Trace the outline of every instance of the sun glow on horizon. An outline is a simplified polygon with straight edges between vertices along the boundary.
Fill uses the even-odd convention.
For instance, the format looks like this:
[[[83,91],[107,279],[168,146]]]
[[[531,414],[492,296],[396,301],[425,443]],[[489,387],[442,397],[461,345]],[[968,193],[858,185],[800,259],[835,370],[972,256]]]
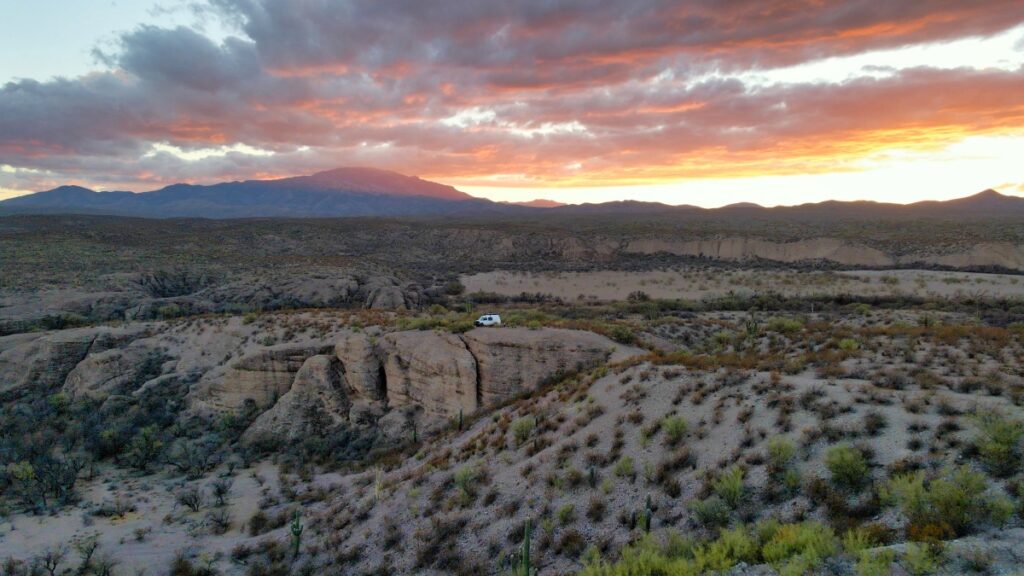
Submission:
[[[98,190],[153,190],[177,182],[204,183],[306,174],[343,166],[372,166],[453,185],[471,194],[505,202],[545,198],[567,203],[635,200],[714,207],[739,202],[776,206],[835,199],[900,202],[961,197],[992,187],[1010,195],[1024,191],[1024,173],[1017,158],[1024,149],[1024,5],[956,2],[851,12],[839,3],[782,4],[766,18],[755,1],[714,5],[609,3],[598,9],[559,5],[547,11],[517,13],[515,1],[500,9],[454,10],[438,21],[419,22],[371,3],[352,3],[346,17],[337,19],[330,1],[280,9],[279,0],[225,1],[202,0],[170,10],[135,10],[110,20],[89,12],[90,23],[107,22],[93,33],[60,34],[69,26],[57,16],[65,3],[71,15],[90,11],[64,0],[42,8],[8,0],[13,22],[58,36],[30,66],[37,34],[19,33],[0,38],[0,50],[12,63],[0,71],[0,199],[74,183]],[[401,28],[388,39],[366,30]],[[42,78],[22,78],[36,68]],[[92,54],[92,67],[78,56]]]

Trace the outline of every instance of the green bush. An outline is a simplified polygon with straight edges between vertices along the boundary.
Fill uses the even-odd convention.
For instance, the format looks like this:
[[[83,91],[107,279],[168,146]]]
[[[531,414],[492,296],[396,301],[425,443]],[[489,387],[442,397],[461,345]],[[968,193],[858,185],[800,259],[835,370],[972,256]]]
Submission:
[[[567,503],[559,508],[556,512],[556,518],[560,524],[564,526],[569,524],[574,520],[575,516],[574,505],[571,503]]]
[[[670,533],[663,545],[652,536],[648,535],[623,549],[619,560],[613,563],[602,560],[591,554],[579,576],[695,576],[703,574],[726,572],[741,562],[752,564],[770,563],[782,574],[788,576],[801,576],[812,571],[824,560],[838,551],[838,542],[831,529],[816,522],[807,522],[799,524],[780,524],[773,522],[764,522],[754,526],[740,526],[722,531],[716,539],[695,546],[691,541],[675,533]]]
[[[635,467],[633,457],[625,456],[620,458],[614,467],[613,472],[616,476],[623,477],[628,477],[632,478],[635,477]]]
[[[796,450],[795,446],[791,440],[784,436],[774,436],[768,442],[768,465],[770,470],[776,472],[786,470],[790,466],[796,455]]]
[[[695,500],[690,503],[689,508],[694,515],[695,519],[702,525],[708,527],[713,527],[722,526],[728,523],[730,509],[726,503],[718,496],[713,496],[703,500]]]
[[[858,576],[888,576],[892,573],[891,567],[895,557],[894,553],[889,550],[876,552],[864,551],[860,553],[855,569]]]
[[[768,320],[766,327],[766,330],[781,333],[795,333],[803,329],[803,323],[798,320],[790,318],[773,317]]]
[[[937,571],[942,564],[941,553],[936,547],[912,543],[908,543],[902,559],[902,562],[907,571],[913,576],[927,576]]]
[[[974,442],[982,461],[992,474],[1001,477],[1007,477],[1012,475],[1020,469],[1022,457],[1021,443],[1024,438],[1024,422],[1017,420],[1012,420],[994,412],[986,412],[975,415],[979,433]]]
[[[535,426],[535,419],[531,417],[524,417],[516,420],[512,423],[511,428],[516,445],[519,446],[523,445],[529,438],[532,434]]]
[[[831,528],[814,521],[804,522],[805,523],[780,525],[769,537],[762,548],[763,559],[774,566],[783,574],[799,569],[799,574],[806,572],[807,568],[815,566],[830,556],[838,552],[839,542]]]
[[[720,497],[727,505],[734,509],[740,505],[744,495],[744,488],[743,484],[744,474],[741,468],[733,467],[723,473],[712,482],[713,489],[716,495]]]
[[[677,445],[686,433],[688,429],[688,424],[686,420],[679,416],[666,417],[662,424],[665,435],[665,441],[668,445],[673,446]]]
[[[844,444],[832,447],[827,451],[825,460],[826,466],[832,476],[832,481],[838,486],[849,489],[855,489],[861,487],[867,478],[869,469],[868,465],[861,451],[853,446]]]
[[[933,532],[921,529],[930,526],[947,526],[956,534],[964,534],[971,525],[982,520],[1003,520],[998,503],[994,510],[991,504],[993,500],[985,495],[987,484],[983,475],[965,466],[945,471],[941,476],[928,481],[922,471],[896,476],[881,486],[880,494],[884,503],[897,505],[910,521],[909,531],[912,538],[916,529],[927,535]]]
[[[859,344],[855,339],[849,338],[844,338],[838,342],[838,348],[843,351],[848,352],[852,352],[856,351],[860,348]]]

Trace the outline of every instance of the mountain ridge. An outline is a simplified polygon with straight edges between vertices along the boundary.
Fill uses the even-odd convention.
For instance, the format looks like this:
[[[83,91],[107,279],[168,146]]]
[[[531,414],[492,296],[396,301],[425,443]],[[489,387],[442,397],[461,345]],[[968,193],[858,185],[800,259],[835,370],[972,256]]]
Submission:
[[[766,207],[750,202],[742,202],[716,208],[627,200],[599,203],[565,204],[544,200],[518,203],[493,201],[472,196],[451,186],[391,171],[364,167],[343,167],[307,175],[268,180],[231,181],[207,185],[179,183],[148,192],[109,191],[99,192],[77,185],[66,185],[45,191],[0,201],[0,214],[89,214],[152,218],[191,217],[218,219],[277,217],[309,218],[315,217],[444,216],[544,214],[570,216],[648,215],[690,217],[828,218],[987,217],[999,218],[1024,217],[1024,198],[988,189],[969,196],[944,201],[932,200],[901,204],[862,200],[850,201],[833,200],[789,206]]]

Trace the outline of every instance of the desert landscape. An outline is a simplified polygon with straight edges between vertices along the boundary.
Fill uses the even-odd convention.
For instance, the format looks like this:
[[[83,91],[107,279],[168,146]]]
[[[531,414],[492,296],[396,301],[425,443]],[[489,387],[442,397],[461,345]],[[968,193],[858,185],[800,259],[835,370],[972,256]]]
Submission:
[[[782,256],[697,256],[660,252],[579,253],[562,229],[594,226],[595,215],[552,221],[543,234],[488,217],[438,224],[434,219],[302,221],[159,221],[103,217],[13,215],[1,219],[0,250],[5,256],[0,364],[2,410],[0,555],[9,574],[47,570],[105,574],[520,574],[525,566],[541,574],[908,574],[1017,573],[1024,527],[1021,441],[1024,437],[1024,275],[1005,261],[995,273],[919,260],[867,269],[862,262]],[[919,255],[932,248],[913,239],[914,227],[892,225],[890,240]],[[624,230],[601,228],[606,245],[628,246]],[[1021,226],[978,220],[976,228],[1021,234]],[[500,313],[501,327],[473,327],[474,318]],[[947,254],[971,253],[991,238],[944,249]],[[415,237],[419,253],[382,237]],[[673,246],[675,235],[665,230],[659,244]]]
[[[504,0],[0,0],[0,576],[1024,576],[1024,1],[933,0]]]

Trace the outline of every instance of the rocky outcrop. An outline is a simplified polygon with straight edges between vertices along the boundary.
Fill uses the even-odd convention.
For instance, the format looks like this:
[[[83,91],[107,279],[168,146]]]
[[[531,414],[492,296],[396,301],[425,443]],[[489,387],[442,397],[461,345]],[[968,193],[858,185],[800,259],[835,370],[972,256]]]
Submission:
[[[63,386],[67,377],[90,352],[98,352],[118,346],[139,335],[143,330],[139,328],[118,329],[101,327],[66,330],[21,340],[18,344],[0,352],[0,393],[25,387],[33,387],[44,390],[55,390]]]
[[[342,337],[335,346],[335,354],[342,364],[349,395],[363,398],[370,401],[385,401],[387,396],[385,387],[381,361],[375,350],[375,343],[379,335],[377,333],[355,332]]]
[[[241,358],[219,374],[206,375],[190,392],[191,408],[230,411],[251,405],[261,412],[244,437],[249,442],[268,437],[296,439],[344,425],[386,427],[407,435],[410,421],[423,432],[462,413],[468,415],[483,408],[489,408],[536,389],[559,375],[643,351],[624,347],[600,335],[582,331],[547,329],[475,329],[462,335],[436,331],[404,331],[379,335],[374,331],[344,333],[336,342],[273,346]],[[112,367],[121,366],[115,355],[92,357],[83,374],[99,373],[100,360],[106,360],[112,368],[104,374],[120,374]],[[115,387],[119,381],[114,377],[104,381]],[[79,378],[71,379],[77,390]],[[103,392],[105,386],[91,386]]]
[[[562,374],[595,365],[608,359],[621,346],[602,336],[590,332],[556,329],[493,329],[483,328],[469,331],[461,337],[476,360],[480,385],[479,395],[482,406],[493,407],[524,393],[534,391],[544,383]]]
[[[129,393],[148,376],[158,376],[159,360],[150,351],[136,347],[131,347],[124,349],[112,349],[90,354],[75,366],[67,376],[61,390],[73,399],[85,398],[102,399],[112,394]]]
[[[237,410],[250,401],[259,409],[265,409],[271,406],[290,389],[296,374],[309,357],[332,351],[333,346],[328,343],[303,345],[281,345],[267,348],[241,358],[229,367],[225,373],[204,380],[192,396],[192,400],[202,407],[218,410]]]
[[[420,406],[428,417],[449,417],[462,411],[468,415],[479,407],[476,362],[464,343],[457,335],[433,331],[408,331],[389,334],[383,337],[378,346],[378,353],[383,359],[388,407],[398,407],[410,405]]]
[[[311,435],[320,436],[340,424],[347,422],[350,404],[343,382],[341,362],[333,355],[316,355],[307,359],[296,374],[290,387],[272,407],[260,415],[249,428],[241,439],[245,442],[251,442],[266,438],[294,441]]]

